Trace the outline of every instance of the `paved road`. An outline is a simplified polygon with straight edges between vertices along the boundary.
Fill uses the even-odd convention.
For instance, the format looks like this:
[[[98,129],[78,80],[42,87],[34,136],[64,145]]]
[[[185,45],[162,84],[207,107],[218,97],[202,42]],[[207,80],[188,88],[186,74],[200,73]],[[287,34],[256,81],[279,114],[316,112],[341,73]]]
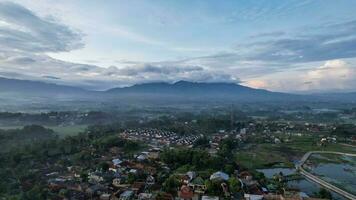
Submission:
[[[345,191],[327,182],[312,174],[308,172],[302,167],[305,162],[310,156],[311,154],[316,153],[320,154],[322,153],[337,154],[349,156],[356,156],[356,154],[346,153],[337,152],[329,151],[310,151],[312,152],[307,152],[301,159],[300,161],[296,166],[300,173],[310,180],[317,183],[322,186],[339,194],[346,198],[353,200],[356,200],[356,196]]]

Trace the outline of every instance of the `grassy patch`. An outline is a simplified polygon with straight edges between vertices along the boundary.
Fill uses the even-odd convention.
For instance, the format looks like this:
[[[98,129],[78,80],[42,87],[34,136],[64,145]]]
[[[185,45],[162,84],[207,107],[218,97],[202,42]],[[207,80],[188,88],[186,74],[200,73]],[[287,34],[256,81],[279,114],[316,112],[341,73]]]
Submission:
[[[305,136],[303,137],[295,137],[291,138],[288,142],[284,142],[280,144],[264,143],[251,145],[248,149],[240,150],[235,154],[235,158],[236,162],[246,167],[254,169],[258,168],[275,167],[294,167],[293,162],[298,161],[306,152],[311,151],[333,151],[351,153],[356,153],[356,148],[339,144],[328,144],[323,147],[317,145],[319,138],[314,136]]]
[[[85,130],[87,127],[87,125],[72,125],[68,126],[46,126],[46,127],[51,129],[59,135],[59,137],[63,138],[67,136],[74,136],[81,132],[85,131]]]
[[[235,158],[236,158],[236,162],[248,168],[254,169],[258,168],[275,167],[292,167],[294,166],[292,162],[290,160],[287,155],[284,155],[278,148],[274,150],[274,146],[270,146],[263,144],[259,145],[258,145],[254,148],[250,149],[247,151],[241,151],[237,152]]]

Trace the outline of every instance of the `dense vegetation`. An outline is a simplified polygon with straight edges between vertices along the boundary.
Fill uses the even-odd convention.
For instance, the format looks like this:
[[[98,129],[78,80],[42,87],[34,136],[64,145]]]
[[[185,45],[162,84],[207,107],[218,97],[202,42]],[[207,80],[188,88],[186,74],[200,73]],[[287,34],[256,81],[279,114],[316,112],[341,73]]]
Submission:
[[[43,177],[47,173],[54,170],[65,171],[67,166],[81,166],[84,172],[95,166],[99,168],[103,168],[103,164],[100,160],[98,156],[104,152],[108,152],[110,147],[115,146],[122,147],[122,150],[128,154],[133,153],[144,147],[138,143],[121,139],[116,134],[119,130],[109,126],[92,126],[84,133],[63,139],[52,138],[17,148],[12,148],[11,151],[5,154],[0,154],[0,197],[7,199],[44,199],[48,198],[47,183]],[[33,127],[26,127],[25,130],[42,130],[42,128],[35,126]],[[51,134],[52,131],[44,129]],[[48,166],[52,166],[49,170]]]
[[[0,145],[1,147],[0,152],[6,152],[10,150],[11,148],[39,142],[54,139],[58,138],[57,137],[53,130],[45,128],[41,126],[35,125],[28,125],[30,126],[26,126],[21,129],[3,130],[0,129]]]

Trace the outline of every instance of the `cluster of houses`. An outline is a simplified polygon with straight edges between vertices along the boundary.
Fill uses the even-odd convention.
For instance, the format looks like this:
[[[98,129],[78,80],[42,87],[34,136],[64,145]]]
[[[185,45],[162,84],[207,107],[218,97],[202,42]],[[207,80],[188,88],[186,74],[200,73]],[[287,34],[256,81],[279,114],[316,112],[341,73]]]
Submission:
[[[72,199],[129,200],[135,199],[144,200],[214,200],[222,199],[271,200],[293,200],[312,199],[298,192],[291,193],[285,192],[285,195],[277,195],[273,187],[262,187],[249,171],[236,171],[232,174],[228,174],[222,171],[213,172],[207,176],[207,174],[202,175],[198,172],[192,171],[182,174],[173,174],[178,180],[179,186],[175,188],[175,193],[169,193],[163,192],[163,183],[173,173],[165,163],[161,162],[159,158],[161,150],[160,146],[171,145],[185,145],[190,146],[199,137],[193,136],[179,136],[172,132],[153,129],[137,129],[133,130],[126,130],[119,136],[127,139],[145,141],[149,143],[151,147],[145,151],[132,155],[124,155],[123,151],[118,147],[112,147],[103,155],[97,156],[101,163],[101,167],[87,171],[83,171],[83,167],[75,166],[68,167],[65,171],[53,171],[46,174],[48,187],[51,192],[61,199],[68,197]],[[226,133],[221,131],[210,138],[210,149],[216,150],[223,139],[234,134],[236,138],[243,141],[252,129],[251,126],[232,133]],[[220,194],[212,194],[208,192],[208,182],[218,183]],[[229,185],[232,178],[238,180],[240,191],[233,191]]]
[[[200,137],[196,135],[179,135],[174,132],[156,129],[128,129],[121,133],[121,137],[131,140],[136,140],[148,142],[151,144],[156,145],[173,145],[190,146]]]
[[[175,199],[180,200],[208,200],[231,199],[259,200],[319,200],[316,198],[311,198],[303,192],[295,191],[285,191],[283,195],[277,194],[275,190],[268,188],[262,187],[258,181],[254,179],[253,175],[248,171],[243,171],[239,173],[235,169],[235,173],[231,175],[221,171],[214,172],[209,177],[204,180],[197,172],[191,171],[184,174],[179,174],[175,176],[179,179],[180,185],[177,189],[177,195]],[[218,185],[218,189],[220,190],[219,194],[211,195],[207,194],[208,187],[206,181],[214,182]],[[230,187],[229,182],[231,178],[238,180],[238,190]]]
[[[67,171],[58,172],[54,172],[47,174],[48,180],[48,187],[52,193],[64,199],[69,196],[72,199],[91,199],[110,200],[147,199],[154,199],[153,192],[151,191],[158,191],[161,189],[161,185],[156,182],[157,178],[163,178],[169,175],[170,169],[158,160],[160,149],[158,148],[152,148],[129,157],[126,157],[121,154],[119,147],[112,147],[108,153],[111,156],[102,156],[101,163],[101,167],[84,173],[82,167],[72,166],[67,169]]]
[[[202,178],[197,172],[191,171],[184,174],[179,174],[175,175],[178,179],[180,184],[176,189],[176,195],[169,193],[162,192],[162,185],[157,182],[158,173],[162,173],[162,171],[158,172],[156,168],[138,161],[124,161],[118,159],[113,159],[108,171],[96,171],[88,173],[88,183],[78,184],[75,179],[66,177],[51,179],[48,182],[50,190],[58,192],[59,196],[69,196],[73,199],[122,200],[132,200],[136,199],[141,200],[208,200],[231,199],[260,200],[318,200],[315,198],[311,198],[303,193],[290,191],[286,191],[283,195],[275,193],[266,188],[260,186],[259,182],[247,171],[243,171],[232,175],[219,171],[212,173],[209,178]],[[211,195],[207,194],[207,189],[206,180],[218,183],[220,189],[220,194]],[[239,188],[241,188],[239,192],[233,192],[229,186],[229,180],[233,175],[239,182]],[[168,177],[170,174],[169,168],[162,166],[164,172]],[[135,179],[130,180],[133,175]],[[81,178],[78,174],[76,178]]]
[[[75,166],[68,167],[66,172],[52,172],[45,175],[48,177],[48,187],[50,191],[57,194],[64,199],[69,196],[73,199],[127,200],[137,199],[144,200],[164,199],[171,200],[176,199],[183,200],[188,199],[201,200],[217,200],[220,196],[207,195],[207,191],[206,180],[219,182],[223,196],[228,197],[233,197],[228,185],[229,175],[221,171],[210,174],[209,178],[204,178],[194,171],[190,171],[184,174],[176,174],[179,178],[180,186],[176,188],[176,195],[168,193],[162,192],[162,181],[173,174],[169,168],[159,160],[160,148],[152,148],[134,155],[130,158],[125,158],[121,156],[117,147],[112,147],[108,153],[111,156],[103,156],[103,167],[95,170],[83,173],[82,168]],[[252,177],[250,173],[245,171],[240,173],[237,177],[241,184],[250,195],[260,195],[264,194],[257,182]]]

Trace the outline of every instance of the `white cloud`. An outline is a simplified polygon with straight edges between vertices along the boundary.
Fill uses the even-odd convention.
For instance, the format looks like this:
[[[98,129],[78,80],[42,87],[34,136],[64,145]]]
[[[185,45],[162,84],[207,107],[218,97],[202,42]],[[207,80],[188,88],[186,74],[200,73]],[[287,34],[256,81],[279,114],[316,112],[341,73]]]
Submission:
[[[319,66],[310,69],[302,70],[298,70],[278,73],[246,81],[244,84],[252,87],[261,88],[268,88],[273,90],[282,91],[298,91],[302,92],[313,91],[317,92],[326,91],[353,91],[356,87],[356,67],[353,65],[345,61],[340,59],[330,60]]]
[[[320,90],[328,88],[332,90],[340,90],[351,89],[356,87],[356,68],[350,66],[349,64],[342,60],[332,60],[326,62],[321,66],[316,69],[307,72],[304,82],[309,83],[302,89],[312,89],[312,90],[316,89]]]
[[[31,11],[17,4],[6,2],[0,2],[0,19],[4,25],[0,26],[0,47],[2,51],[18,51],[38,53],[41,52],[52,52],[69,51],[83,47],[83,43],[81,41],[81,37],[80,33],[76,32],[56,21],[40,18]]]
[[[165,81],[172,82],[180,80],[208,82],[239,82],[239,76],[247,80],[244,84],[254,87],[285,91],[298,90],[326,90],[351,89],[356,88],[355,75],[355,69],[352,64],[347,63],[339,58],[354,58],[356,54],[356,40],[354,36],[356,28],[356,20],[345,23],[325,25],[322,32],[305,31],[295,32],[292,36],[285,32],[276,32],[256,34],[246,40],[246,44],[240,44],[241,49],[233,49],[227,51],[223,48],[188,47],[171,45],[166,41],[146,36],[142,31],[137,33],[117,24],[113,27],[108,24],[99,24],[101,20],[85,18],[84,22],[92,22],[78,27],[88,26],[86,30],[103,32],[107,35],[111,34],[134,42],[139,47],[155,46],[159,50],[152,53],[165,57],[156,52],[170,51],[179,52],[193,57],[174,61],[151,62],[111,63],[105,66],[116,65],[106,68],[96,65],[80,64],[80,54],[98,60],[105,60],[95,56],[101,46],[93,46],[87,51],[83,50],[82,34],[53,18],[40,16],[34,12],[18,4],[6,2],[0,2],[0,75],[15,78],[27,78],[80,86],[97,89],[103,89],[115,86],[120,86],[153,81]],[[314,68],[298,72],[298,63],[302,65],[311,62],[323,62],[327,60],[331,60]],[[112,58],[115,56],[127,58],[121,51],[110,52],[103,51]],[[262,15],[256,17],[254,11],[245,14],[249,18],[257,19],[263,16],[264,11],[260,9]],[[70,63],[56,58],[66,58],[58,54],[70,54]],[[72,10],[71,19],[78,23],[83,20],[73,18],[73,13],[77,13]],[[134,56],[133,60],[145,60],[137,57],[138,52],[133,51]],[[55,54],[59,57],[48,56]],[[112,41],[106,41],[109,45]],[[111,50],[110,45],[106,47]],[[104,38],[99,40],[104,42]],[[202,54],[207,56],[198,56]],[[75,54],[74,50],[78,50]]]

